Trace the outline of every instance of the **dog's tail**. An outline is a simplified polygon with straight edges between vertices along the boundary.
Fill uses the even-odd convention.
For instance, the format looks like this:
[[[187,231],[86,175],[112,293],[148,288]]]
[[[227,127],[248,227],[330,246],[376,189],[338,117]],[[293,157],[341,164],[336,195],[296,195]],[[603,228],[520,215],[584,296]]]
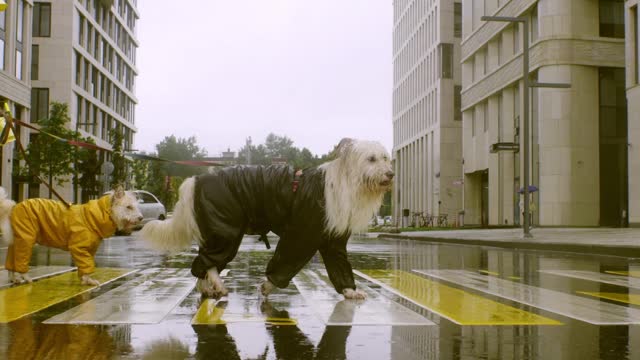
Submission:
[[[192,177],[185,180],[179,189],[179,199],[175,206],[172,217],[166,220],[155,220],[148,223],[137,233],[137,236],[148,243],[152,248],[168,252],[177,252],[185,249],[191,246],[193,240],[201,241],[201,236],[195,219],[194,204],[194,198],[195,178]]]
[[[13,200],[9,199],[7,193],[4,188],[0,187],[0,230],[2,233],[2,237],[3,241],[9,245],[13,243],[13,233],[12,228],[10,224],[10,215],[12,210],[16,203]]]

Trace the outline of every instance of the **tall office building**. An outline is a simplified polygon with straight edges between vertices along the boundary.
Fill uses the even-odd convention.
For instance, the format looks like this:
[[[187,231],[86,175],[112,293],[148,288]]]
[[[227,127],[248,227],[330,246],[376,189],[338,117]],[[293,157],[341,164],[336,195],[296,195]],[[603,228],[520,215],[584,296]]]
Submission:
[[[393,154],[396,177],[394,184],[393,199],[394,219],[402,220],[402,209],[408,209],[411,213],[420,211],[431,215],[448,214],[450,223],[462,208],[462,175],[460,93],[460,71],[461,3],[449,0],[394,0],[393,5],[394,26],[393,33],[393,129],[394,139]]]
[[[629,139],[628,143],[629,153],[629,220],[630,226],[640,227],[640,117],[640,25],[639,0],[626,0],[626,70],[626,80],[628,107],[628,135]]]
[[[8,6],[6,10],[0,13],[0,103],[7,103],[14,117],[23,120],[29,119],[30,97],[30,81],[27,68],[31,58],[31,21],[32,7],[29,1],[7,1]],[[18,163],[18,150],[15,141],[2,146],[2,152],[0,164],[0,185],[11,192],[11,196],[16,200],[22,200],[21,191],[24,187],[23,181],[13,169]],[[22,142],[26,144],[28,138],[26,130],[20,130]]]
[[[135,108],[137,101],[135,94],[135,81],[138,71],[136,67],[136,51],[139,45],[136,36],[136,27],[139,16],[136,0],[63,0],[59,1],[33,1],[33,37],[31,69],[32,89],[30,118],[32,122],[47,116],[50,101],[68,103],[73,130],[77,129],[85,136],[92,136],[100,147],[111,148],[109,134],[111,129],[118,129],[124,136],[124,149],[132,149],[135,131]],[[61,193],[68,198],[78,200],[80,195],[73,196],[73,187],[69,185]],[[101,154],[107,161],[111,154]]]
[[[530,88],[530,183],[540,189],[531,195],[533,223],[548,226],[625,226],[630,199],[627,190],[627,105],[625,91],[624,0],[463,0],[463,36],[461,45],[464,179],[464,204],[467,223],[498,225],[520,223],[522,216],[519,191],[523,183],[523,55],[523,30],[530,34],[530,80],[542,83],[569,83],[572,88]],[[516,23],[481,21],[483,15],[528,18],[528,28]],[[499,143],[513,143],[520,151],[489,152],[490,146]]]

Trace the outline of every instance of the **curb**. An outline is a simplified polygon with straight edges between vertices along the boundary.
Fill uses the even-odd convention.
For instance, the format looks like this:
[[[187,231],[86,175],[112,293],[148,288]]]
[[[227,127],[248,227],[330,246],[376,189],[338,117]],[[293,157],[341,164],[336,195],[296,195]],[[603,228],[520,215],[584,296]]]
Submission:
[[[567,252],[598,255],[605,255],[632,258],[640,258],[640,247],[636,246],[618,245],[600,245],[586,244],[564,243],[548,243],[534,242],[519,240],[506,241],[474,239],[465,239],[434,237],[388,234],[379,234],[378,238],[382,239],[386,238],[389,239],[410,240],[450,244],[477,246],[494,247],[512,249],[537,250]]]

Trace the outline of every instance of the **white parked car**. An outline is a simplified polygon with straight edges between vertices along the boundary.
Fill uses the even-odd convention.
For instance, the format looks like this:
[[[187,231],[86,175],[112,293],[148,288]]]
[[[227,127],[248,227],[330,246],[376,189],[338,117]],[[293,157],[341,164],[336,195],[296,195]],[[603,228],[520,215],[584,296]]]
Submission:
[[[156,196],[149,192],[144,190],[132,190],[136,195],[138,199],[139,204],[139,208],[143,216],[143,220],[141,221],[140,226],[145,224],[150,221],[158,219],[163,221],[166,217],[166,210],[164,205],[160,202]]]
[[[162,220],[166,219],[166,210],[164,205],[160,202],[156,196],[149,192],[144,190],[131,190],[136,196],[138,200],[139,208],[143,216],[143,219],[137,227],[139,230],[142,226],[150,221],[158,219],[158,220]],[[111,191],[107,191],[104,195],[113,193]]]

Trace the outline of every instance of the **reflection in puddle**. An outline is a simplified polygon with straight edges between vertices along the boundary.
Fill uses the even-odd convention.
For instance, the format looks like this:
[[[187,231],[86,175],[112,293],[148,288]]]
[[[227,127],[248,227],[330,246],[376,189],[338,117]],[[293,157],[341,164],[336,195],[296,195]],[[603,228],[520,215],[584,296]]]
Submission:
[[[225,325],[192,325],[191,321],[204,300],[194,291],[157,324],[97,325],[89,326],[41,324],[46,320],[106,294],[139,276],[133,275],[7,324],[0,324],[0,359],[82,358],[91,359],[188,358],[211,359],[469,359],[481,358],[502,359],[591,359],[598,358],[631,359],[640,358],[640,325],[622,326],[598,326],[475,290],[464,284],[431,279],[462,292],[558,321],[564,325],[460,326],[370,281],[359,279],[380,295],[433,322],[436,326],[325,326],[325,321],[344,322],[356,318],[347,303],[336,302],[328,311],[327,319],[321,319],[313,307],[314,301],[303,297],[294,285],[275,294],[266,303],[258,294],[257,287],[264,275],[264,269],[273,252],[251,238],[247,238],[234,262],[229,264],[230,274],[224,279],[231,293],[225,300],[224,314],[238,316],[223,318]],[[420,275],[411,270],[462,270],[475,281],[502,284],[506,281],[518,284],[514,289],[533,287],[560,292],[568,296],[605,302],[618,306],[639,309],[631,300],[640,295],[640,291],[624,286],[626,276],[634,279],[640,272],[640,263],[632,259],[448,245],[438,245],[424,242],[354,238],[350,244],[350,259],[355,270],[400,271]],[[104,242],[97,256],[98,266],[145,270],[152,268],[189,268],[196,249],[174,256],[167,256],[150,251],[129,237],[117,237]],[[67,254],[36,247],[31,266],[70,266],[71,262]],[[553,274],[551,270],[568,274],[568,270],[621,277],[610,283]],[[131,304],[122,304],[123,309],[152,308],[164,299],[143,299],[137,304],[132,297]],[[317,257],[308,265],[311,270],[323,269],[321,257]],[[151,287],[171,287],[171,280],[150,282]],[[284,325],[276,324],[268,319],[296,319]],[[483,311],[472,302],[467,312]],[[435,296],[422,287],[425,296]],[[626,304],[619,299],[626,299],[633,304]],[[238,321],[249,318],[253,321]]]

